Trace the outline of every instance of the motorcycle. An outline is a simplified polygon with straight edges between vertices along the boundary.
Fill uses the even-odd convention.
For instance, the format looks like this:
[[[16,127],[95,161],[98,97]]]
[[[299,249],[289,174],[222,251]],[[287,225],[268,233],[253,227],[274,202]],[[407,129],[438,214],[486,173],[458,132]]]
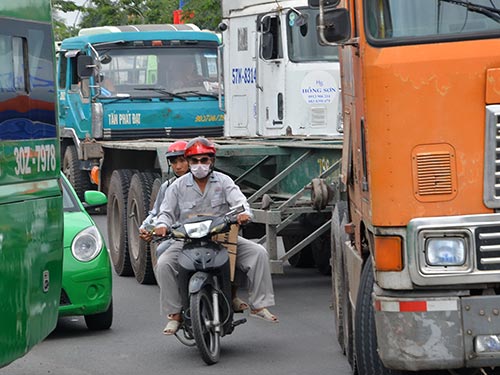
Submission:
[[[182,322],[176,335],[180,342],[188,346],[197,346],[203,360],[209,365],[217,363],[220,357],[220,338],[233,332],[235,327],[246,322],[245,318],[237,320],[233,320],[234,313],[231,302],[231,287],[230,266],[228,250],[214,238],[215,235],[229,232],[232,224],[236,224],[238,214],[244,211],[244,206],[238,206],[222,216],[194,216],[183,223],[172,226],[169,237],[178,240],[183,240],[184,244],[178,259],[180,268],[178,280],[182,301]]]

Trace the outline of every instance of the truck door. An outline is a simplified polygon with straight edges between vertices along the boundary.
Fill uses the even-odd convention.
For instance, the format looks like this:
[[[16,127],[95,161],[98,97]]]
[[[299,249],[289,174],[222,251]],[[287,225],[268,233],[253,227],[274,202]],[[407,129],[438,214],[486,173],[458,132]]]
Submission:
[[[283,57],[283,45],[282,29],[279,15],[275,14],[267,14],[258,19],[258,47],[259,55],[257,61],[257,112],[258,120],[257,131],[259,135],[281,135],[285,134],[284,103],[285,69]]]
[[[80,78],[77,73],[77,61],[78,51],[69,51],[60,57],[59,72],[59,121],[61,126],[74,129],[79,138],[83,139],[86,135],[91,133],[90,94],[91,96],[89,78]]]

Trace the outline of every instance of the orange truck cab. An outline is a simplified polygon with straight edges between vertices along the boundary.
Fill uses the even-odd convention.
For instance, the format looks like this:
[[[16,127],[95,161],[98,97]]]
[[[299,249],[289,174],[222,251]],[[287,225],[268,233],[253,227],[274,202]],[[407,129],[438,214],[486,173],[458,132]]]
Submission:
[[[345,0],[309,0],[309,6],[321,8],[316,23],[322,42],[340,44],[344,135],[341,176],[332,221],[333,296],[338,339],[351,364],[356,365],[359,375],[404,373],[408,371],[473,368],[478,369],[500,366],[500,183],[500,0],[461,1],[457,0]]]

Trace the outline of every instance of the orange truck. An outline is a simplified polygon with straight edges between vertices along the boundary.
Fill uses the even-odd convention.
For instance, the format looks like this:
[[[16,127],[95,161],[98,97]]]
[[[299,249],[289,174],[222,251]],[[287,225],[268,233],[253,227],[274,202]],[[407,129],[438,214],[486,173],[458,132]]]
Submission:
[[[500,364],[500,0],[417,0],[309,0],[309,6],[321,8],[315,22],[322,44],[340,44],[344,133],[341,176],[336,186],[337,198],[332,220],[333,303],[338,340],[350,363],[360,375],[397,374],[426,370],[452,370],[456,373],[483,374]]]

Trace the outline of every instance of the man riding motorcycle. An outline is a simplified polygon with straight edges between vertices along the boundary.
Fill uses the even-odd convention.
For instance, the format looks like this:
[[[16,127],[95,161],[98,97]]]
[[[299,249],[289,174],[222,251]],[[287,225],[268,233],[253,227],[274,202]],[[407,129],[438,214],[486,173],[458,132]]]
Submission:
[[[244,224],[251,220],[251,212],[249,204],[239,188],[229,176],[214,170],[216,150],[214,144],[202,137],[196,137],[188,143],[184,154],[189,163],[190,173],[178,178],[169,188],[161,205],[154,233],[159,236],[165,236],[168,232],[170,227],[177,222],[181,222],[194,215],[221,215],[229,211],[230,207],[241,205],[245,206],[245,212],[238,214],[238,224]],[[251,310],[249,316],[261,319],[270,322],[277,323],[279,319],[266,308],[275,304],[274,295],[267,251],[263,246],[239,236],[237,242],[237,248],[236,267],[247,275],[248,282],[249,302]],[[177,282],[178,267],[178,257],[183,245],[182,242],[175,242],[158,260],[156,272],[159,283],[168,286],[161,292],[161,301],[163,312],[168,316],[168,322],[164,330],[165,334],[170,335],[175,334],[180,325],[182,304]]]

